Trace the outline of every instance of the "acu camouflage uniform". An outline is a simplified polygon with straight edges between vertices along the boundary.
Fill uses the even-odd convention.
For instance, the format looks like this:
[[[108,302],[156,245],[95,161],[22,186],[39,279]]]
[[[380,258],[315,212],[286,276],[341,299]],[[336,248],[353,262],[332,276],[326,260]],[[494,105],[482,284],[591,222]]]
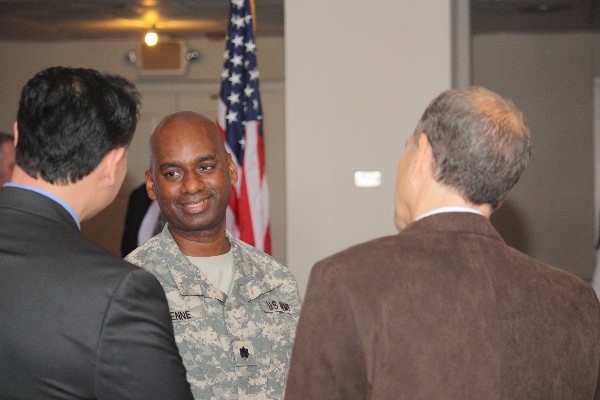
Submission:
[[[300,301],[295,279],[287,269],[268,255],[226,234],[232,245],[234,264],[234,280],[232,293],[228,296],[209,283],[200,271],[182,254],[166,226],[162,232],[128,255],[126,259],[154,274],[162,285],[168,299],[177,345],[187,371],[187,378],[190,383],[195,399],[238,400],[283,399],[293,341],[300,308]]]

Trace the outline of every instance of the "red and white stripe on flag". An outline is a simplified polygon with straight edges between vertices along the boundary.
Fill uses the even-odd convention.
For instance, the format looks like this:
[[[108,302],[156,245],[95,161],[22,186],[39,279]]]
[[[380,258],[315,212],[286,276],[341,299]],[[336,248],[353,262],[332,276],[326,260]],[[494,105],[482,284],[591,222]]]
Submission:
[[[268,185],[264,168],[265,164],[263,135],[262,130],[262,114],[258,81],[258,72],[256,60],[256,47],[254,39],[253,22],[250,0],[231,0],[230,14],[226,39],[226,47],[217,120],[227,151],[231,153],[238,171],[238,181],[232,186],[232,194],[227,212],[227,229],[236,237],[270,254],[269,199]]]

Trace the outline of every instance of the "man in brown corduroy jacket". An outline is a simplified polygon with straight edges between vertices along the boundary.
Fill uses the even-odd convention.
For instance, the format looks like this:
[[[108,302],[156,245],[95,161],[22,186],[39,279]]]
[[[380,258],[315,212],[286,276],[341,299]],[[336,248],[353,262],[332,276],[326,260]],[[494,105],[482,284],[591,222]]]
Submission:
[[[572,400],[600,398],[597,387],[600,359],[600,305],[591,287],[577,277],[537,261],[506,245],[488,220],[518,180],[530,157],[530,134],[515,104],[484,88],[472,87],[446,91],[431,102],[408,141],[398,168],[395,199],[395,222],[400,234],[360,244],[318,262],[312,270],[294,345],[286,395],[286,400],[351,400],[358,399],[403,400],[447,399]]]

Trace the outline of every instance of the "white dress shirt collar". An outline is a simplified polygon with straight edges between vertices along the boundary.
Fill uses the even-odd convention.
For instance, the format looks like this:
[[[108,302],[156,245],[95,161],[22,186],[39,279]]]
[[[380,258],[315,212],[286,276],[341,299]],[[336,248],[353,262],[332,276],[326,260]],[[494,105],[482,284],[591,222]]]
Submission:
[[[467,212],[476,214],[483,215],[481,212],[475,209],[466,207],[454,206],[450,206],[448,207],[443,207],[432,210],[416,218],[416,221],[432,215],[443,213],[458,212]]]

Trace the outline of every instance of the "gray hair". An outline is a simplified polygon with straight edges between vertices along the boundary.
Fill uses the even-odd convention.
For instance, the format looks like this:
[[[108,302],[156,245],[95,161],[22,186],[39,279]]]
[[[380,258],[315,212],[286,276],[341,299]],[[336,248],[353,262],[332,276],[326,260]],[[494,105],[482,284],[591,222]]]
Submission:
[[[519,179],[527,164],[531,154],[531,143],[530,132],[524,121],[522,114],[511,101],[495,93],[480,87],[468,87],[444,92],[431,102],[422,116],[416,128],[416,134],[425,133],[431,144],[434,158],[436,179],[440,182],[456,189],[470,202],[477,205],[489,204],[496,209]]]

